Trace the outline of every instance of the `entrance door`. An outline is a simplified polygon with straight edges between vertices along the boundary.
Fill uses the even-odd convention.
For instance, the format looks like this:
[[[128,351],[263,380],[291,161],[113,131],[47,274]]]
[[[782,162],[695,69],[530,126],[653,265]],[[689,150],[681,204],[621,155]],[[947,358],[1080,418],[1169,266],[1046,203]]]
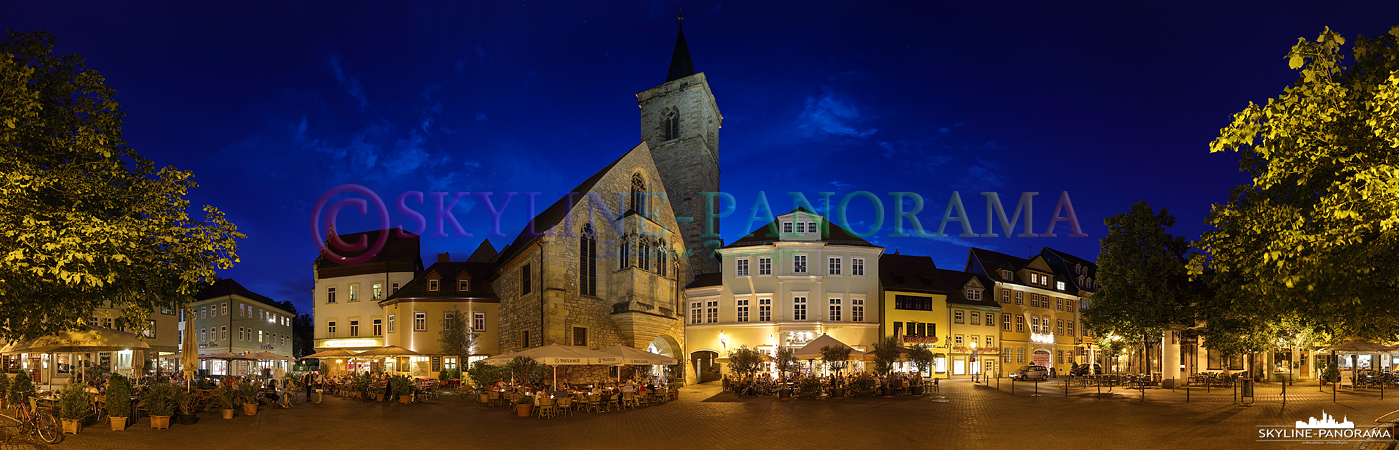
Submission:
[[[1051,356],[1048,350],[1036,350],[1032,357],[1032,362],[1036,365],[1040,365],[1048,367],[1051,362]]]

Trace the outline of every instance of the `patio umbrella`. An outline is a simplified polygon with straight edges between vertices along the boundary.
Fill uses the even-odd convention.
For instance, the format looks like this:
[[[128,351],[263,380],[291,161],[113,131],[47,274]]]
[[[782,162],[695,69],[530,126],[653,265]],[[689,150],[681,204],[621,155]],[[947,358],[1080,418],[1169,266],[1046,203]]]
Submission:
[[[228,352],[221,352],[212,354],[199,356],[200,359],[211,359],[224,360],[230,363],[235,360],[250,361],[254,361],[257,359],[247,355]]]
[[[1390,350],[1390,347],[1384,345],[1371,342],[1364,340],[1347,340],[1327,350],[1330,351],[1344,353],[1381,353]]]
[[[180,358],[181,367],[184,372],[188,391],[190,387],[189,383],[199,366],[199,357],[194,335],[193,330],[185,330],[181,345]]]
[[[798,359],[812,360],[822,358],[821,349],[828,346],[837,347],[851,347],[826,334],[823,334],[806,345],[794,351],[794,356]],[[851,348],[849,359],[858,360],[865,355],[865,353]]]
[[[294,358],[276,354],[270,352],[264,351],[248,355],[254,357],[259,360],[282,361],[290,361],[294,360]]]
[[[326,350],[302,357],[302,359],[306,359],[313,358],[317,359],[338,358],[346,358],[355,356],[357,353],[342,349],[333,349],[329,350]]]
[[[67,353],[104,352],[127,350],[148,350],[150,346],[134,333],[119,331],[103,327],[91,326],[85,329],[63,331],[55,334],[36,338],[13,345],[6,353],[44,353],[48,354]],[[51,365],[52,369],[57,365]]]
[[[634,365],[673,365],[678,362],[675,358],[644,351],[633,348],[620,345],[612,346],[598,351],[613,355],[618,356],[623,364]]]
[[[384,358],[402,356],[419,356],[421,354],[412,350],[393,345],[376,348],[360,353],[355,357],[369,357]]]
[[[539,363],[549,365],[554,368],[554,380],[557,384],[557,365],[615,365],[621,363],[621,357],[591,349],[553,344],[544,346],[528,349],[506,355],[500,355],[499,360],[491,361],[497,357],[488,358],[485,362],[492,365],[506,365],[517,356],[529,357]]]

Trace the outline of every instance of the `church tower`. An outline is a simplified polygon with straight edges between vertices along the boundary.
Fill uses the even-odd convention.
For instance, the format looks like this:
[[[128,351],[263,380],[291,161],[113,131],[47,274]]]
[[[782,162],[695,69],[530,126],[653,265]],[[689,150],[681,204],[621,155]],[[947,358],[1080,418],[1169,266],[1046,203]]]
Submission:
[[[667,200],[675,214],[689,257],[691,275],[684,280],[687,284],[696,274],[720,272],[716,249],[723,246],[719,233],[719,221],[714,219],[707,229],[705,222],[706,192],[719,193],[719,130],[722,118],[704,74],[695,69],[683,34],[683,15],[665,83],[637,94],[640,109],[641,137],[648,144],[666,190]],[[717,213],[722,206],[720,198],[714,197],[712,210]]]

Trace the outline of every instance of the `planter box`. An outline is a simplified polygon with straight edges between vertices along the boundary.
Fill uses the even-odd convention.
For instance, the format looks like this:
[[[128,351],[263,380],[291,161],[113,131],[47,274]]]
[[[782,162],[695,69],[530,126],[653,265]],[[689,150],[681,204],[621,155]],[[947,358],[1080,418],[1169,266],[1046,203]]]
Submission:
[[[66,419],[61,420],[64,434],[78,434],[81,429],[82,423],[81,419],[74,420]]]
[[[123,431],[127,427],[128,421],[127,423],[128,417],[109,417],[110,421],[111,427],[113,431]]]
[[[249,416],[253,416],[257,414],[258,404],[254,403],[244,403],[243,406],[244,415]]]
[[[152,428],[157,429],[169,429],[170,416],[151,416],[151,422]]]
[[[412,401],[412,397],[410,396],[400,396],[398,399],[399,402],[406,405],[406,404],[410,404]]]
[[[192,425],[198,422],[198,416],[195,414],[181,414],[177,416],[178,422],[182,425]]]
[[[528,404],[516,404],[517,412],[518,417],[529,417],[532,405]]]
[[[233,419],[234,415],[234,410],[232,409],[225,409],[221,410],[222,413],[222,417],[225,419]]]

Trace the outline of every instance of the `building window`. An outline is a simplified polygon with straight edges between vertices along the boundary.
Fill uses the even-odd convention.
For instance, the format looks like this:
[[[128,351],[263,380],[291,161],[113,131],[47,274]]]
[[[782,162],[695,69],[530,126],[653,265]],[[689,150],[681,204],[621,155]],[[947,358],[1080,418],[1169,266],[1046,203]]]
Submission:
[[[864,315],[864,299],[856,298],[852,299],[851,320],[854,322],[862,322],[865,320]]]
[[[691,324],[698,324],[703,323],[703,302],[695,302],[691,304]]]
[[[454,316],[452,311],[446,311],[443,313],[442,324],[442,328],[448,330],[453,329],[455,324]]]
[[[994,347],[994,337],[992,336],[986,336],[985,343],[985,347],[989,349]]]
[[[963,335],[955,335],[954,338],[954,342],[956,346],[962,346],[964,343]]]
[[[932,311],[932,297],[923,296],[895,295],[895,309],[904,310],[915,310]]]
[[[359,284],[350,284],[348,288],[348,302],[359,302],[358,293]]]
[[[807,320],[806,307],[806,296],[798,296],[793,298],[793,320],[802,321]]]
[[[865,276],[865,260],[862,258],[852,258],[851,271],[851,275],[856,276]]]
[[[587,328],[583,327],[573,327],[572,332],[572,345],[582,347],[588,347],[588,337]]]
[[[1030,278],[1031,284],[1038,284],[1039,280],[1038,279],[1039,275],[1035,273],[1030,273],[1031,277]]]
[[[387,317],[387,327],[389,333],[395,333],[395,314],[389,314]]]
[[[829,313],[828,320],[837,322],[842,321],[842,299],[838,298],[831,298],[829,301]]]
[[[486,330],[486,312],[473,312],[473,316],[472,329],[478,332]]]
[[[227,326],[223,326],[221,327],[220,328],[220,340],[227,340],[228,338],[228,328]]]
[[[1015,295],[1015,303],[1018,305],[1024,305],[1023,298],[1023,294],[1025,293],[1016,290]]]
[[[1011,303],[1011,291],[1008,289],[1002,289],[1001,296],[1001,303]]]
[[[995,327],[995,313],[989,312],[984,313],[985,325],[990,326]]]
[[[797,222],[796,225],[796,232],[799,233],[805,233],[806,231],[804,222]]]
[[[816,223],[814,222],[809,222],[808,221],[807,226],[809,232],[813,233],[817,232]]]
[[[954,310],[953,315],[954,313],[954,323],[960,324],[964,323],[964,312],[960,310]]]
[[[783,225],[783,233],[788,234],[794,233],[793,232],[793,223],[791,222],[784,222]]]
[[[332,337],[334,337],[334,336],[336,332],[336,322],[334,321],[328,321],[328,335]]]
[[[645,239],[638,239],[638,253],[637,257],[638,263],[638,267],[642,270],[650,270],[650,258],[651,250],[650,243]]]
[[[414,331],[421,332],[426,330],[426,312],[416,311],[414,313]]]
[[[1056,334],[1061,335],[1065,334],[1064,333],[1064,321],[1062,320],[1057,320],[1056,327]]]
[[[632,178],[630,203],[631,209],[644,217],[647,216],[645,204],[646,196],[646,188],[645,181],[640,173],[635,173]]]
[[[807,260],[807,255],[794,255],[793,260],[793,273],[803,274],[807,272],[807,268],[806,264]]]
[[[350,320],[350,324],[349,328],[351,337],[357,337],[359,334],[359,320]]]
[[[711,300],[706,302],[706,323],[714,323],[718,322],[718,303],[717,299],[715,300]]]
[[[1015,318],[1015,331],[1019,333],[1020,332],[1024,332],[1025,319],[1024,316],[1018,315]]]
[[[980,314],[977,312],[970,312],[970,325],[980,325]]]
[[[245,327],[239,327],[239,331],[238,340],[242,341],[246,340],[245,331]],[[333,333],[334,329],[333,322],[330,322],[328,328],[328,335],[333,337]]]
[[[207,341],[206,329],[199,329],[199,342],[203,342]]]
[[[749,322],[749,299],[738,299],[736,302],[737,322]]]
[[[221,310],[221,315],[226,316],[229,314],[228,303],[224,302],[226,303],[222,303],[220,308]]]
[[[371,289],[372,299],[376,301],[382,300],[384,299],[383,282],[376,282],[371,284]]]
[[[631,266],[630,250],[630,239],[622,239],[618,251],[620,265],[618,269],[625,269]]]
[[[201,307],[200,310],[200,319],[206,319],[207,317],[207,312],[208,312],[206,307]]]
[[[373,335],[378,336],[382,336],[383,332],[382,318],[372,318]]]
[[[528,348],[531,342],[530,337],[530,332],[527,330],[523,330],[521,334],[521,346],[524,348]]]
[[[531,268],[529,264],[525,264],[521,269],[520,273],[521,293],[522,295],[529,294],[531,290],[532,279],[531,274]]]
[[[656,267],[658,275],[662,277],[667,276],[668,268],[669,249],[666,245],[664,239],[658,239],[655,248],[657,262]]]
[[[679,127],[679,122],[678,113],[672,108],[664,117],[662,122],[663,140],[672,140],[680,138]]]
[[[1025,363],[1025,348],[1020,346],[1017,350],[1017,363]]]
[[[1074,323],[1073,321],[1069,321],[1066,325],[1067,327],[1066,331],[1068,332],[1064,333],[1068,336],[1074,336]]]
[[[1064,302],[1064,307],[1066,312],[1070,312],[1070,313],[1074,312],[1074,301],[1071,299],[1069,299]]]
[[[759,298],[759,321],[763,322],[767,322],[771,321],[771,307],[772,298]]]
[[[1065,290],[1066,287],[1064,282],[1062,281],[1058,281],[1060,282],[1056,282],[1057,289],[1061,291]]]
[[[1040,319],[1036,316],[1030,316],[1030,328],[1032,333],[1040,333]]]
[[[439,292],[439,279],[428,279],[428,292]]]
[[[470,280],[458,280],[458,292],[468,292],[470,289]]]
[[[772,275],[771,264],[771,258],[759,258],[758,275]]]
[[[1011,280],[1012,278],[1012,272],[1008,270],[1001,270],[1001,275],[1004,280]]]
[[[735,276],[741,276],[739,277],[749,276],[749,259],[736,259],[736,265]]]
[[[830,275],[841,275],[841,258],[837,257],[829,257],[828,260],[828,267]]]
[[[981,290],[973,288],[967,288],[966,293],[968,300],[981,300]]]

